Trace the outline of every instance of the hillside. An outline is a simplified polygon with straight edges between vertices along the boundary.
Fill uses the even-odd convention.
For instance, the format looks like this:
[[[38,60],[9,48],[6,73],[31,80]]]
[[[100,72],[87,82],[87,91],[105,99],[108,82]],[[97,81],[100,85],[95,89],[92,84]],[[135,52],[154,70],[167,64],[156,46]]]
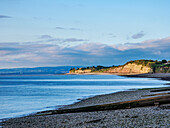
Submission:
[[[28,68],[21,68],[5,69],[0,69],[0,75],[15,75],[30,74],[57,74],[68,73],[71,68],[71,66],[58,66],[56,67],[44,67]]]
[[[96,66],[91,67],[81,68],[74,69],[76,68],[71,69],[69,73],[72,74],[76,74],[93,73],[110,73],[127,74],[135,74],[152,73],[170,73],[170,62],[165,60],[160,61],[148,60],[133,60],[135,61],[130,61],[123,65],[117,66],[108,67],[100,66],[94,67]]]

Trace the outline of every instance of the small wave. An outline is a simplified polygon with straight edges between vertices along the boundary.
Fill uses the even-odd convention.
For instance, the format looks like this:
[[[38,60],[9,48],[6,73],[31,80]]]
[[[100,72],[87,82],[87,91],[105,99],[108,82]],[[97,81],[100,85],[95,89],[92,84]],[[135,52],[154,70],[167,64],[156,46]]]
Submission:
[[[146,79],[139,78],[137,79],[30,79],[32,80],[28,79],[22,79],[18,80],[18,79],[4,80],[0,80],[3,81],[29,81],[27,82],[32,81],[149,81],[153,79],[149,78],[147,79],[145,78]],[[154,78],[153,80],[155,80]]]

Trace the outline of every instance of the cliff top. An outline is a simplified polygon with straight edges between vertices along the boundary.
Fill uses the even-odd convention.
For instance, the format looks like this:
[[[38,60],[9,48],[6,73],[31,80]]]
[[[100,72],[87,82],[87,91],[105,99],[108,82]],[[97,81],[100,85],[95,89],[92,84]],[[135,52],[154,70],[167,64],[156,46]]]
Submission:
[[[134,70],[141,70],[140,72],[159,72],[159,69],[164,70],[164,66],[165,67],[168,67],[169,69],[170,65],[170,61],[164,60],[160,61],[154,60],[156,61],[152,60],[146,60],[142,59],[144,60],[136,60],[130,61],[124,64],[125,65],[114,66],[114,65],[109,67],[101,66],[101,65],[89,67],[83,68],[76,68],[78,69],[72,68],[70,71],[70,73],[81,73],[98,72],[105,72],[103,73],[112,72],[120,72],[121,69],[121,72],[128,72],[128,69],[127,68],[129,68],[129,72],[132,72],[133,70],[133,66],[129,67],[127,66],[130,65],[136,65],[136,69]],[[166,68],[166,72],[169,72],[168,68],[167,70]],[[122,68],[125,68],[126,67],[126,70]],[[145,67],[145,71],[141,71],[144,70]],[[161,69],[162,67],[163,69]]]

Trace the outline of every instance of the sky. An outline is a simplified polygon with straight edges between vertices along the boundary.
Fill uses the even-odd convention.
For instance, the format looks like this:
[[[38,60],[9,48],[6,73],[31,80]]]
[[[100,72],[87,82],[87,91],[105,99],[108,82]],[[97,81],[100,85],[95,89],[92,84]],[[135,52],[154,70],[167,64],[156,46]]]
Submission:
[[[170,15],[170,0],[94,0],[0,0],[0,68],[38,67],[47,66],[81,66],[104,65],[106,66],[123,64],[128,61],[139,59],[147,59],[160,60],[165,59],[170,60]]]

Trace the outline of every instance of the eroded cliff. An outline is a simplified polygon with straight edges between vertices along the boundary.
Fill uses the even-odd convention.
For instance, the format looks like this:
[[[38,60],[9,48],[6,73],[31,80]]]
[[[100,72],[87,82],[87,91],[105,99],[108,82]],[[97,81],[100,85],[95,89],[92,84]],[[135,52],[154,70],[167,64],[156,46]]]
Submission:
[[[141,65],[143,64],[138,65],[134,63],[131,64],[130,62],[129,64],[127,64],[123,66],[113,67],[109,68],[107,72],[110,73],[147,73],[152,72],[152,68],[147,66]]]

